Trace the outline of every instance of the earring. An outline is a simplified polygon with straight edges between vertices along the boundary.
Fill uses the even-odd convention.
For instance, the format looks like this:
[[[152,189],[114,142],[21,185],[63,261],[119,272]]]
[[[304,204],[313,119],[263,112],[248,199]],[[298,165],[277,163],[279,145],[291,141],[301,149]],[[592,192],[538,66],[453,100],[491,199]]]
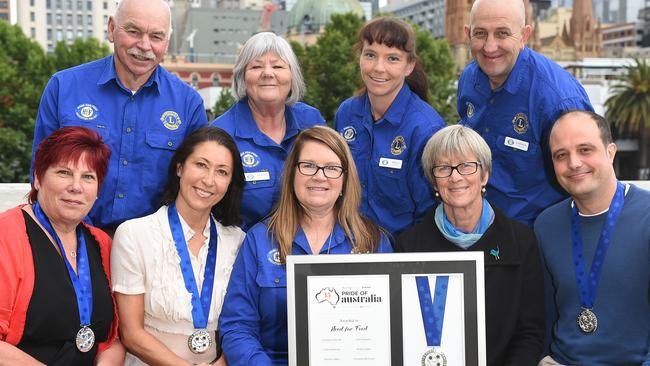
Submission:
[[[481,189],[481,194],[484,198],[486,194],[486,189],[484,185]]]
[[[436,190],[434,193],[435,198],[439,199],[440,197],[440,195],[438,191]]]

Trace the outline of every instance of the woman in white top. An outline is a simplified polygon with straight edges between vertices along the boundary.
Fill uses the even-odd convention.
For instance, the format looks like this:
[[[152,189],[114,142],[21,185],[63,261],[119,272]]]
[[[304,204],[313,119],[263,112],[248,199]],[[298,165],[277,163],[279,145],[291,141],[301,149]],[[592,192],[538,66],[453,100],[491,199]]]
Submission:
[[[218,343],[217,324],[233,263],[245,234],[237,226],[240,221],[239,209],[244,183],[244,174],[238,150],[232,138],[220,128],[204,127],[189,135],[178,149],[170,162],[169,175],[163,198],[163,205],[155,214],[127,221],[118,227],[114,237],[111,258],[113,289],[117,301],[121,339],[128,351],[125,365],[226,365]]]

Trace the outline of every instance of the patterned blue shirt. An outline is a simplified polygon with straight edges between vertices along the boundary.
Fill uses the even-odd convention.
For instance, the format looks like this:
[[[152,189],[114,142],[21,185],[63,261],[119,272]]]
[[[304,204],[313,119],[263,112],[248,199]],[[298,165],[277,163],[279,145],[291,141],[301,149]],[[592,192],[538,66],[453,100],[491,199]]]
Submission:
[[[491,150],[493,167],[488,183],[486,198],[510,217],[531,225],[542,210],[567,196],[556,182],[548,145],[548,137],[552,125],[561,112],[574,109],[593,111],[586,92],[576,79],[558,65],[540,54],[525,47],[521,52],[506,82],[496,90],[492,90],[487,76],[475,62],[470,63],[462,73],[458,85],[457,109],[461,117],[461,123],[474,129],[485,139]]]
[[[95,225],[101,227],[118,224],[126,220],[151,214],[159,208],[161,195],[167,180],[168,165],[173,153],[189,133],[208,124],[202,98],[192,88],[159,66],[155,70],[147,82],[135,93],[126,88],[119,80],[115,69],[113,55],[55,73],[46,86],[40,103],[36,122],[32,157],[40,141],[57,129],[66,126],[84,126],[97,131],[109,146],[112,152],[106,177],[99,191],[99,196],[89,215]]]

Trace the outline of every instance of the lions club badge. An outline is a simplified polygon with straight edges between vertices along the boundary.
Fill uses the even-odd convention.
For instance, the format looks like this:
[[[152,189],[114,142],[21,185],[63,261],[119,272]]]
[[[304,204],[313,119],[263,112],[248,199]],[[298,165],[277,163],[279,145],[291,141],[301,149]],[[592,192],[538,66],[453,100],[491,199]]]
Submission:
[[[467,110],[466,112],[467,118],[472,118],[474,115],[475,110],[474,105],[470,102],[466,102]]]
[[[245,151],[240,154],[242,165],[245,167],[249,167],[249,168],[257,166],[260,162],[260,158],[259,157],[256,153],[249,151]]]
[[[518,133],[518,134],[522,134],[526,133],[529,127],[529,124],[527,116],[523,113],[517,113],[514,117],[512,121],[514,131]]]
[[[98,109],[95,105],[86,103],[77,106],[75,114],[80,119],[88,121],[96,119],[98,115]]]
[[[162,114],[162,115],[160,119],[164,126],[168,129],[173,131],[178,129],[182,122],[178,114],[174,111],[167,111]]]
[[[267,260],[272,264],[277,265],[281,265],[280,258],[279,250],[276,248],[272,249],[267,253]]]
[[[355,140],[356,135],[356,131],[354,127],[352,126],[347,126],[343,128],[342,135],[346,141],[350,142]]]
[[[393,140],[391,144],[391,153],[394,155],[399,155],[406,150],[407,146],[403,137],[404,136],[396,136]]]

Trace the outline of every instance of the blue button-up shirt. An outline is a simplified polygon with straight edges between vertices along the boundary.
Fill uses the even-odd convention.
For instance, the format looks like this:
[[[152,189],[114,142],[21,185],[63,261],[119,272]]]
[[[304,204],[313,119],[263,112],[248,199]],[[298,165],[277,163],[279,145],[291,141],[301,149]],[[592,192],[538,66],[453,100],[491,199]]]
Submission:
[[[429,138],[437,131],[445,126],[443,119],[432,107],[417,96],[405,83],[382,119],[373,122],[370,103],[367,94],[350,98],[342,103],[335,116],[335,129],[347,140],[358,170],[363,192],[361,209],[362,213],[395,235],[419,221],[434,204],[431,187],[424,176],[421,164],[422,151]]]
[[[566,194],[556,182],[548,145],[548,137],[552,124],[563,111],[573,109],[594,111],[586,93],[576,79],[554,62],[525,47],[521,52],[506,82],[496,90],[492,90],[487,76],[474,61],[466,67],[459,80],[457,106],[462,123],[476,130],[486,141],[491,148],[493,164],[492,173],[488,182],[486,198],[510,217],[531,225],[542,210],[564,198]]]
[[[286,266],[278,263],[278,243],[269,239],[266,223],[261,222],[251,228],[247,234],[234,265],[220,318],[219,329],[222,345],[229,365],[234,366],[254,365],[259,366],[281,365],[286,366],[288,362],[287,300],[286,283]],[[350,254],[353,248],[341,227],[337,223],[330,237],[321,248],[319,255],[334,254]],[[293,242],[292,255],[308,255],[313,253],[303,230],[300,227]],[[377,253],[391,253],[392,249],[386,236],[382,234],[381,240],[377,249]]]
[[[282,141],[279,145],[259,129],[252,115],[247,98],[243,98],[221,116],[212,122],[212,126],[221,128],[228,132],[234,139],[239,149],[246,179],[241,206],[242,223],[242,230],[247,230],[268,215],[279,198],[281,182],[281,177],[285,160],[299,132],[315,125],[324,125],[324,119],[318,110],[306,104],[299,102],[291,106],[287,105],[285,111],[286,132]]]
[[[154,213],[160,206],[161,194],[166,183],[169,162],[174,152],[188,134],[207,124],[207,118],[201,97],[192,88],[159,66],[155,70],[147,82],[135,93],[126,88],[119,80],[115,69],[113,55],[108,57],[55,73],[46,86],[39,107],[34,134],[33,155],[39,143],[56,129],[66,126],[84,126],[97,131],[112,150],[107,174],[99,192],[99,196],[89,215],[95,225],[100,227],[117,224],[129,219]]]

